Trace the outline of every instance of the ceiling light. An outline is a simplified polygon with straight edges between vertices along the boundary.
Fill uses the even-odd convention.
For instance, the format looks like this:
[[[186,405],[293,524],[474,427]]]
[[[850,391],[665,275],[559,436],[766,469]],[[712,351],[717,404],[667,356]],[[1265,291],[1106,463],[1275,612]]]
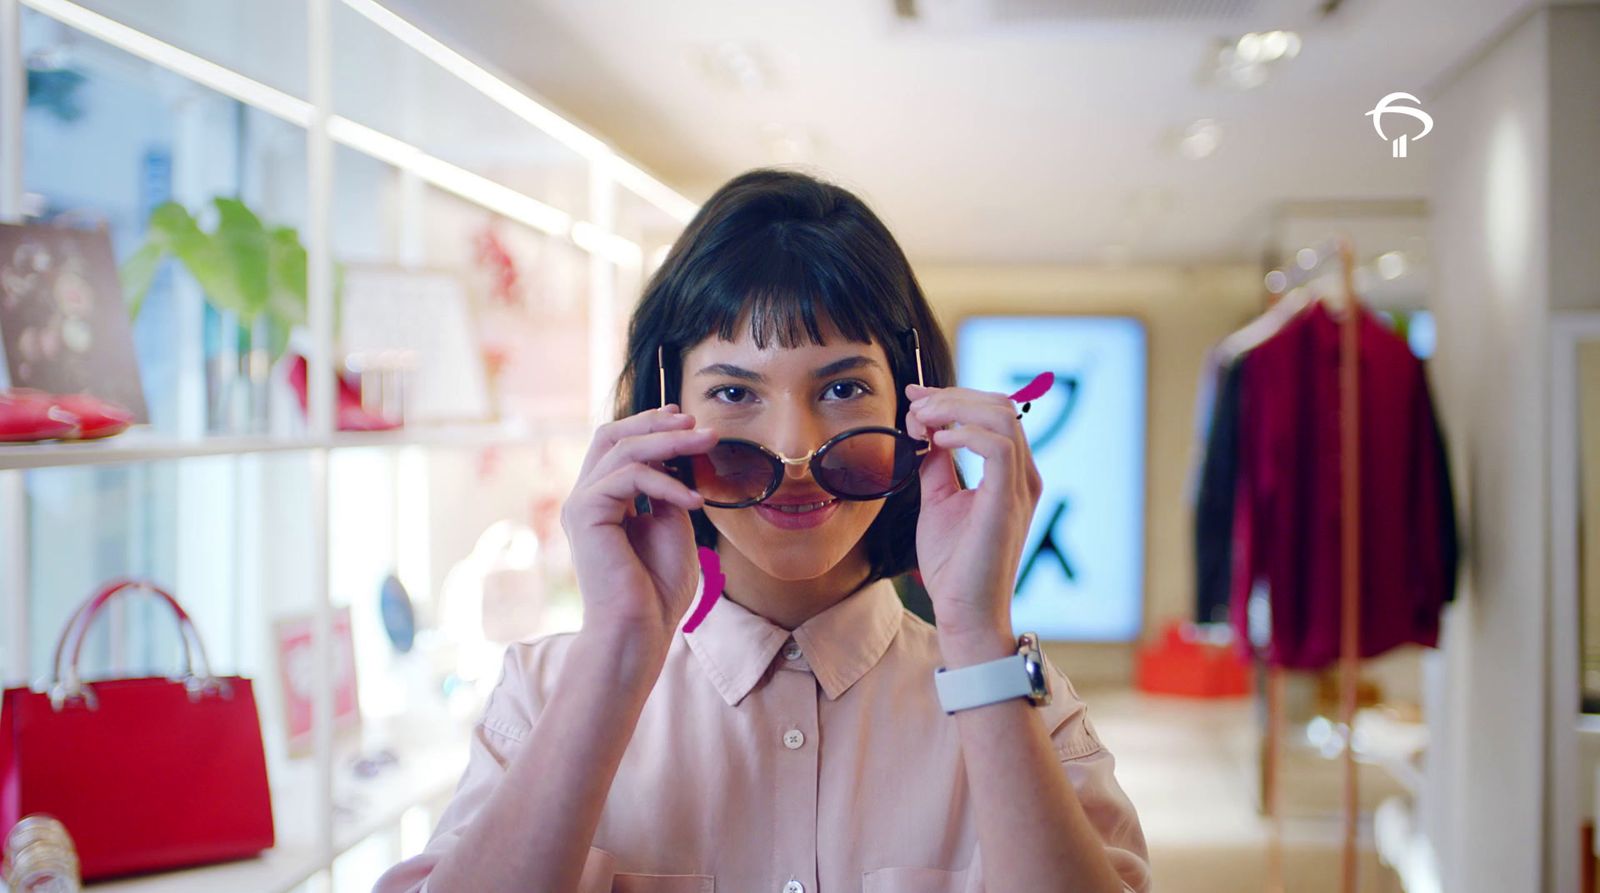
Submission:
[[[815,153],[815,142],[809,131],[800,127],[789,127],[771,122],[763,128],[763,135],[770,159],[775,163],[793,163],[810,161]]]
[[[610,172],[616,180],[682,222],[688,222],[697,210],[697,206],[617,153],[606,143],[532,98],[521,89],[462,55],[373,0],[343,0],[345,5],[495,102]]]
[[[765,66],[754,49],[732,41],[722,41],[708,50],[704,59],[706,73],[714,82],[725,88],[749,94],[761,92],[769,86],[770,80]]]
[[[1406,255],[1399,251],[1389,251],[1379,256],[1376,260],[1378,273],[1384,280],[1394,280],[1405,274],[1407,267]]]
[[[1262,44],[1262,36],[1252,32],[1241,36],[1236,43],[1235,50],[1235,56],[1241,63],[1253,63],[1261,60]]]
[[[309,127],[313,107],[310,103],[231,70],[66,0],[25,0],[25,5],[66,25],[245,104],[259,109],[298,126]]]
[[[572,229],[571,217],[562,211],[499,183],[433,156],[410,144],[340,116],[331,116],[326,124],[330,139],[415,174],[428,183],[553,236],[567,236]],[[571,233],[578,244],[587,250],[597,251],[603,246],[588,232],[588,243],[580,242],[576,233]]]
[[[1288,277],[1282,270],[1271,270],[1264,278],[1264,285],[1271,292],[1275,294],[1281,294],[1287,287],[1289,282]]]
[[[1301,269],[1309,271],[1316,267],[1320,259],[1316,250],[1312,248],[1302,248],[1296,254],[1296,262]]]
[[[1219,41],[1215,47],[1213,78],[1220,83],[1243,89],[1253,88],[1265,82],[1273,64],[1297,55],[1301,46],[1301,38],[1293,31],[1248,32],[1233,41]]]
[[[1206,118],[1195,121],[1186,128],[1179,144],[1180,151],[1183,156],[1192,160],[1196,160],[1208,157],[1214,153],[1220,141],[1221,135],[1221,126],[1213,119]]]

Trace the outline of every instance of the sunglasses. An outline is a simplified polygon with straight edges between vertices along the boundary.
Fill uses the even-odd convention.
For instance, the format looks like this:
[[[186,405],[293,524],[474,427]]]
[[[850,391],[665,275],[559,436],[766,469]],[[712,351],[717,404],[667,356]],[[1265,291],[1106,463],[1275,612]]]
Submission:
[[[903,490],[913,480],[931,446],[927,440],[919,440],[891,427],[871,426],[844,430],[804,456],[789,458],[749,439],[720,438],[707,453],[673,460],[667,464],[679,479],[701,494],[706,505],[722,508],[751,507],[771,497],[780,487],[787,466],[807,466],[816,485],[840,500],[863,501],[885,498]],[[666,380],[663,348],[658,346],[658,370],[661,407],[666,404]],[[920,342],[915,329],[910,330],[919,386],[923,384]]]

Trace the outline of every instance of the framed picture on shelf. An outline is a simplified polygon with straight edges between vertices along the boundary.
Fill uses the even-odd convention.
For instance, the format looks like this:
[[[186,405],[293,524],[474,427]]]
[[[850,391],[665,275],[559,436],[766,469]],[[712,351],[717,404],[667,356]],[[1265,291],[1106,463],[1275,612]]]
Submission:
[[[407,422],[426,423],[485,421],[494,416],[486,382],[485,358],[476,336],[466,290],[459,276],[444,271],[356,265],[347,268],[344,276],[341,339],[344,352],[353,357],[378,357],[395,354],[407,354],[415,365],[409,371],[403,408]]]
[[[59,394],[87,393],[130,410],[137,424],[149,421],[129,319],[108,234],[104,229],[87,230],[35,224],[0,224],[0,334],[11,385]]]
[[[328,680],[319,680],[312,640],[312,616],[306,615],[280,620],[273,626],[285,714],[288,754],[297,758],[311,755],[313,751],[313,696],[318,685],[328,685],[333,691],[334,740],[353,739],[359,735],[360,721],[355,657],[350,608],[346,606],[335,610],[333,620],[333,677]]]

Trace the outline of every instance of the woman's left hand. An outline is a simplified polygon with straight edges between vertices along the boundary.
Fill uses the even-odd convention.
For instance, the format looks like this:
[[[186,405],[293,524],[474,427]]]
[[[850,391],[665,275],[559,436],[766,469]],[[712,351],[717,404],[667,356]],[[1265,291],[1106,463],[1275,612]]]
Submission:
[[[1011,598],[1024,542],[1043,485],[1012,400],[1002,394],[957,387],[927,388],[911,383],[905,390],[911,402],[906,419],[907,433],[918,439],[931,439],[933,447],[920,468],[921,506],[916,542],[921,574],[933,604],[941,639],[1012,639]],[[963,446],[984,458],[983,478],[977,488],[962,490],[957,480],[953,452]]]

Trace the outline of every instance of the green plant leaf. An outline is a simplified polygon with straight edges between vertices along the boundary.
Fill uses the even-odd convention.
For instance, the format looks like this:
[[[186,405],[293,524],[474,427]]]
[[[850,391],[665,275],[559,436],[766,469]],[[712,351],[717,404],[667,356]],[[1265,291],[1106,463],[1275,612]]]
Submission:
[[[205,294],[207,301],[220,310],[233,313],[244,319],[248,314],[248,309],[239,291],[238,282],[229,259],[212,236],[202,231],[187,210],[172,201],[159,206],[152,212],[149,225],[152,238],[161,239],[183,267],[195,280]]]
[[[290,227],[277,227],[270,231],[268,238],[270,258],[270,288],[267,307],[269,317],[283,323],[285,329],[307,323],[307,260],[305,248],[301,245],[297,232]]]
[[[270,252],[267,232],[260,219],[241,202],[235,199],[219,197],[213,200],[219,214],[219,222],[213,238],[217,250],[230,267],[241,308],[238,312],[242,322],[248,324],[267,308],[270,294]]]
[[[164,239],[150,238],[119,267],[119,276],[131,319],[136,319],[142,309],[143,302],[168,252]]]
[[[267,337],[269,354],[272,362],[276,363],[286,352],[291,332],[290,327],[281,320],[269,316],[267,323]]]

